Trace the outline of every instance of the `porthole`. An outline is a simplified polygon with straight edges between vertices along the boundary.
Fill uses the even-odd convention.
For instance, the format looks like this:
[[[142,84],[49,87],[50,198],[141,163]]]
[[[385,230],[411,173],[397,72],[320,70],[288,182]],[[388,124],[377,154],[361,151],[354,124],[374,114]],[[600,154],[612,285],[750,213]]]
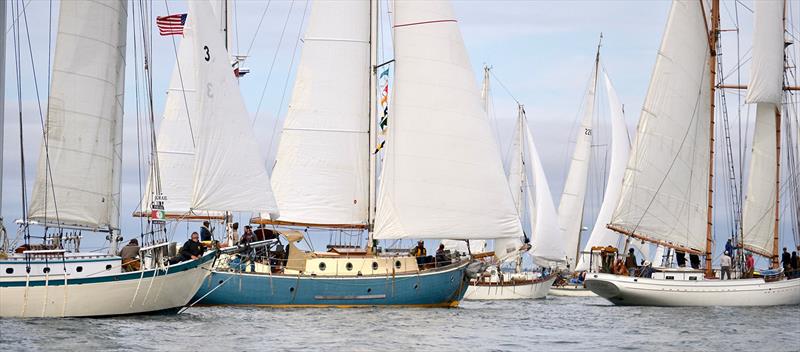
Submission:
[[[44,272],[46,274],[50,272],[50,268],[48,267],[46,267],[43,269],[43,274]]]
[[[218,284],[221,285],[222,285],[224,281],[223,280],[219,280]]]
[[[76,269],[76,271],[80,273],[81,272],[83,271],[83,267],[81,266],[77,266]]]
[[[294,287],[290,287],[289,291],[292,292],[294,292]]]
[[[106,265],[106,270],[110,270],[112,267],[112,265],[108,264],[110,265]]]
[[[325,271],[326,267],[326,264],[323,262],[322,261],[319,265],[319,270],[321,271]]]
[[[14,270],[13,268],[6,268],[5,272],[7,273],[5,274],[13,274]]]
[[[353,264],[349,262],[345,264],[347,265],[345,266],[347,271],[352,271],[353,269]]]
[[[371,293],[372,289],[371,291],[371,288],[368,288],[367,291],[367,293]]]
[[[415,290],[418,289],[419,285],[418,287],[418,284],[415,284],[413,287]]]
[[[398,269],[400,269],[402,265],[401,261],[397,260],[395,263],[395,267]]]
[[[372,270],[378,270],[379,266],[377,262],[373,262],[372,265]]]

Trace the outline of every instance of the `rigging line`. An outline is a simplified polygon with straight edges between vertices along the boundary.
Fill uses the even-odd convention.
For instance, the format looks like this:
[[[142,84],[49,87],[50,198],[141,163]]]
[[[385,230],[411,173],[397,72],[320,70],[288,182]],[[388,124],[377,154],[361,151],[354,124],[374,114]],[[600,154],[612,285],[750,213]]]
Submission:
[[[173,35],[171,39],[173,50],[175,57],[177,70],[181,87],[181,95],[182,95],[187,118],[187,122],[189,126],[190,135],[193,149],[197,148],[196,147],[195,137],[194,135],[188,103],[186,96],[186,91],[180,63],[180,58],[178,52],[175,36]],[[168,4],[166,0],[164,0],[165,7],[168,15],[170,13]]]
[[[143,211],[144,203],[143,205],[144,193],[142,186],[143,181],[142,176],[142,134],[141,127],[142,123],[141,118],[141,97],[139,83],[140,85],[138,66],[139,68],[138,49],[136,27],[134,24],[133,28],[134,54],[134,80],[136,103],[136,115],[137,155],[137,173],[139,188],[139,194],[140,204],[136,207],[142,211]],[[140,234],[144,233],[144,217],[139,217]],[[132,3],[132,19],[133,23],[136,23],[136,14],[135,3]]]
[[[272,0],[268,0],[266,4],[264,11],[262,13],[252,39],[245,53],[245,56],[249,56],[255,41],[258,37],[258,34],[265,18],[269,8]],[[237,32],[237,47],[238,45],[238,30]]]
[[[258,120],[259,114],[263,101],[267,88],[271,79],[272,73],[281,47],[285,36],[286,29],[291,18],[291,14],[296,0],[292,0],[279,38],[278,44],[275,51],[269,68],[267,72],[267,77],[265,81],[253,120],[251,127],[255,126],[256,121]],[[275,116],[276,121],[279,116]]]
[[[19,115],[19,138],[20,156],[21,194],[23,227],[23,233],[25,244],[29,244],[30,240],[30,232],[27,220],[28,221],[26,187],[25,160],[24,145],[23,122],[22,95],[21,60],[20,56],[19,27],[15,21],[13,28],[14,55],[16,82],[18,111]],[[11,1],[12,12],[16,13],[19,6],[16,1]],[[28,272],[29,270],[29,262],[28,265]]]
[[[18,19],[22,16],[22,12],[16,13],[13,9],[13,1],[12,3],[12,12],[15,12],[15,13],[11,15],[16,15],[12,20],[12,22],[9,27],[5,32],[6,35],[10,33],[17,23]],[[23,4],[23,8],[22,10],[23,12],[32,1],[33,0],[28,0],[27,2]],[[17,5],[18,9],[19,5]]]
[[[38,79],[36,74],[34,58],[32,50],[30,35],[26,11],[23,8],[23,12],[22,16],[25,24],[26,36],[32,72],[34,87],[36,96],[40,122],[44,134],[43,143],[46,167],[45,168],[45,191],[44,216],[47,220],[47,214],[48,204],[47,200],[48,190],[48,179],[52,181],[53,177],[49,154],[49,128],[49,117],[46,124],[44,117],[38,83]],[[57,225],[60,221],[55,194],[55,187],[54,182],[51,182],[52,192],[53,192],[52,199]]]
[[[495,79],[506,92],[515,102],[517,105],[521,104],[519,101],[503,83],[494,73],[491,69],[490,71],[490,75],[494,77]]]
[[[303,24],[310,2],[307,0],[301,20],[291,59],[289,64],[281,98],[274,121],[269,142],[268,151],[266,155],[270,156],[272,147],[274,145],[275,133],[277,129],[277,124],[280,118],[280,114],[283,108],[285,98],[288,85],[292,72],[292,68],[296,57],[297,51],[300,42],[300,37],[302,34]]]

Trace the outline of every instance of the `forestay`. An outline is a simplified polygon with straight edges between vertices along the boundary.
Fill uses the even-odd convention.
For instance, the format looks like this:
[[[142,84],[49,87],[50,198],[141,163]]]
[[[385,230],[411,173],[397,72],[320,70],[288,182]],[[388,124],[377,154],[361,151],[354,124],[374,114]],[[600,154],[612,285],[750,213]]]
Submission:
[[[272,176],[272,184],[281,213],[280,220],[311,224],[366,224],[368,215],[369,169],[369,77],[370,73],[369,50],[370,1],[317,1],[312,3],[312,9],[304,39],[302,56],[297,72],[292,98],[282,132]]]
[[[118,229],[121,172],[122,128],[127,18],[127,2],[120,0],[98,1],[66,1],[61,4],[45,133],[39,159],[37,176],[33,189],[29,211],[29,219],[34,221],[96,229]]]
[[[768,103],[780,105],[782,97],[782,87],[784,71],[784,0],[760,0],[754,2],[754,23],[752,49],[752,63],[750,67],[750,79],[746,99],[747,103]]]
[[[213,24],[214,18],[210,3],[203,1],[190,1],[189,6],[189,16],[193,16],[195,26],[189,29],[194,35],[194,58],[197,68],[197,82],[200,112],[196,128],[198,132],[195,136],[196,156],[193,173],[192,211],[248,211],[269,213],[277,217],[277,208],[272,192],[264,157],[260,153],[240,91],[221,37]]]
[[[710,94],[708,65],[709,49],[703,7],[699,1],[674,1],[671,10],[638,126],[638,133],[625,174],[620,202],[615,211],[610,225],[622,232],[634,234],[652,241],[663,241],[700,250],[705,249],[708,205],[707,201],[709,166],[709,138]]]
[[[482,111],[480,96],[458,26],[449,1],[403,1],[394,3],[394,36],[396,67],[393,119],[388,134],[378,202],[374,238],[379,239],[416,238],[446,238],[463,239],[521,237],[522,230],[503,170],[500,154],[486,114]]]

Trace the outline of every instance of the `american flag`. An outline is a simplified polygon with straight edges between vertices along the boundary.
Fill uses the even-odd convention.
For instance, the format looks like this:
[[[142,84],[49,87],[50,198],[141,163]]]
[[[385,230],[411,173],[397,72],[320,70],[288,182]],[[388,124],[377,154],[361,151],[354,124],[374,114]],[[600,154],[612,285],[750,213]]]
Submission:
[[[166,16],[158,16],[156,19],[156,23],[158,27],[161,36],[176,35],[184,35],[184,26],[186,22],[187,14],[185,13],[183,14],[174,14]]]

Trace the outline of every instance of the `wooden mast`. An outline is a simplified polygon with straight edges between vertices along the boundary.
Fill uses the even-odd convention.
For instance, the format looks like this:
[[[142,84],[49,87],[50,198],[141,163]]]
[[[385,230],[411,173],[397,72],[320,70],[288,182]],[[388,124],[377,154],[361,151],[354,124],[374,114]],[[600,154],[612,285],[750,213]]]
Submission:
[[[709,61],[710,75],[709,79],[710,91],[710,112],[709,121],[710,125],[709,134],[709,159],[707,211],[706,245],[705,252],[705,273],[706,277],[713,277],[712,262],[713,232],[713,197],[714,165],[715,105],[715,99],[717,55],[716,51],[719,29],[720,14],[719,7],[719,0],[712,0],[711,11],[711,26],[709,34],[709,42],[710,56]]]
[[[376,193],[376,177],[377,155],[373,151],[377,144],[377,125],[376,121],[377,115],[377,107],[375,99],[377,88],[377,56],[378,52],[377,48],[378,26],[378,0],[370,0],[370,67],[368,104],[369,118],[369,134],[367,150],[369,158],[368,173],[369,171],[368,200],[368,213],[367,224],[368,238],[366,247],[368,253],[372,253],[373,245],[373,233],[375,218],[377,194]]]
[[[780,175],[781,165],[780,161],[781,155],[781,106],[780,102],[775,108],[776,138],[776,161],[775,194],[775,221],[773,231],[773,246],[771,262],[771,268],[775,269],[779,267],[779,253],[780,241],[779,236],[780,214]],[[783,27],[785,31],[786,25],[786,1],[784,0]],[[786,58],[784,54],[784,67],[786,67]]]

